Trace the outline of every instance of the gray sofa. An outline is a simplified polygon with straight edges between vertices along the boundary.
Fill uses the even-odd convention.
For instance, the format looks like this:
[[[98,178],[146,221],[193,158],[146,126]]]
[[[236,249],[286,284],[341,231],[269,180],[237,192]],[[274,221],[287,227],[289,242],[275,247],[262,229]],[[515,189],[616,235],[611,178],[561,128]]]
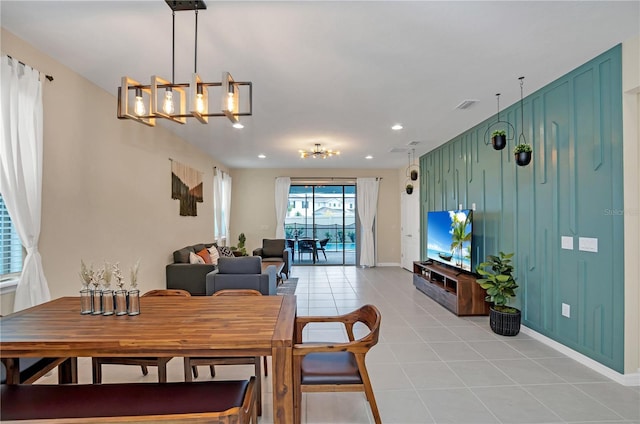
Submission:
[[[174,263],[166,265],[166,283],[167,289],[180,289],[188,291],[192,295],[206,295],[206,275],[217,270],[217,266],[212,264],[189,264],[189,252],[197,253],[204,248],[208,248],[214,245],[213,243],[207,244],[202,243],[197,245],[188,246],[173,252]]]
[[[259,291],[264,295],[275,295],[277,285],[276,270],[276,266],[268,266],[264,274],[262,273],[261,266],[262,262],[260,257],[254,256],[245,256],[241,257],[221,257],[218,261],[218,272],[207,274],[206,279],[206,294],[210,295],[221,290],[228,289],[251,289]]]
[[[263,247],[253,250],[253,256],[260,256],[263,262],[278,261],[284,261],[284,266],[282,272],[289,279],[290,265],[292,262],[292,250],[286,246],[286,239],[263,239]]]

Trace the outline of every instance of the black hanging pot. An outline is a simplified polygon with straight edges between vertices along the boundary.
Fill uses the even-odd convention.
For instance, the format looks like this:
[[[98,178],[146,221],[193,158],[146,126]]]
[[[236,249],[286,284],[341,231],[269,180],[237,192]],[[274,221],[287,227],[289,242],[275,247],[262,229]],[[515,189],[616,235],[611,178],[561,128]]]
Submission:
[[[413,193],[413,186],[411,185],[407,185],[405,189],[406,189],[406,193],[410,195]]]
[[[507,144],[506,135],[493,135],[491,139],[493,147],[496,150],[501,150],[505,148]]]
[[[411,170],[410,174],[410,178],[412,181],[416,181],[418,178],[418,171],[416,170]]]
[[[532,157],[532,152],[518,152],[520,153],[515,153],[515,158],[516,164],[520,166],[524,166],[528,165],[531,161]]]
[[[519,333],[521,324],[521,311],[514,308],[517,313],[503,312],[495,310],[493,306],[490,309],[490,327],[495,334],[506,336],[514,336]]]

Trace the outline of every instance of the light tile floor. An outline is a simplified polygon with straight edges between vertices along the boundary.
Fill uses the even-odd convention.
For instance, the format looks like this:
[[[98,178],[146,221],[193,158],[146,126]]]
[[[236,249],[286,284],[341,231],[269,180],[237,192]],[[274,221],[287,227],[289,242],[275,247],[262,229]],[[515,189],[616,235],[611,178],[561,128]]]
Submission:
[[[347,312],[367,303],[375,304],[383,313],[380,342],[368,353],[367,362],[383,422],[403,424],[418,423],[503,423],[640,423],[640,388],[619,385],[522,333],[512,338],[497,336],[489,330],[487,317],[458,318],[414,288],[411,272],[395,267],[362,269],[354,267],[331,266],[293,267],[292,276],[300,278],[296,292],[299,315],[330,315]],[[371,412],[362,393],[304,393],[303,406],[303,423],[372,423]],[[127,381],[156,381],[157,375],[153,368],[145,378],[139,368],[128,366],[104,366],[104,383]],[[344,339],[344,332],[326,325],[308,330],[305,337],[323,341]],[[273,423],[270,375],[264,382],[262,424]],[[217,367],[218,378],[245,378],[253,372],[251,366]],[[182,361],[175,359],[169,362],[168,377],[170,381],[183,381]],[[89,383],[91,379],[89,359],[80,358],[80,382]],[[206,367],[201,367],[199,380],[210,378]],[[56,382],[54,374],[39,381]]]

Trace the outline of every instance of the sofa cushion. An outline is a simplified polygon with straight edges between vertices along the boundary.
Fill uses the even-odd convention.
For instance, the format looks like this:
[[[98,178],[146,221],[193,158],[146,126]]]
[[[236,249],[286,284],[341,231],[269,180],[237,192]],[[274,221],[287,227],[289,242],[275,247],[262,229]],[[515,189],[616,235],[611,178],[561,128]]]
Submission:
[[[190,251],[189,263],[192,264],[205,264],[204,259],[195,253],[191,252]]]
[[[205,264],[211,264],[212,262],[211,257],[209,253],[208,249],[205,248],[195,253],[203,259]]]
[[[283,252],[285,248],[285,243],[284,239],[263,239],[262,256],[265,257],[283,257]]]
[[[261,258],[256,256],[245,256],[243,257],[234,257],[230,258],[226,257],[221,257],[218,261],[218,269],[220,274],[261,274]]]
[[[212,264],[217,265],[220,255],[218,250],[216,246],[213,246],[209,248],[208,249],[210,255],[211,261]]]
[[[218,247],[218,252],[219,250],[220,257],[234,257],[234,256],[231,250],[228,246],[220,246],[222,247]]]
[[[192,246],[188,246],[173,252],[173,255],[174,259],[174,263],[190,263],[189,258],[189,254],[191,253],[195,253]]]

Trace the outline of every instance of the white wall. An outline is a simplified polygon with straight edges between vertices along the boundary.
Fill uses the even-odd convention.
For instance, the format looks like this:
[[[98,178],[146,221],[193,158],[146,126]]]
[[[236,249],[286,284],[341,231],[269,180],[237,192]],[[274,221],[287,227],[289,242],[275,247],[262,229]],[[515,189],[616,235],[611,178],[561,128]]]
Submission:
[[[377,258],[378,265],[399,265],[400,259],[400,197],[398,189],[398,171],[394,169],[238,169],[232,169],[230,173],[232,177],[233,190],[231,209],[231,244],[236,244],[239,233],[243,232],[247,237],[246,246],[248,252],[262,245],[262,238],[273,238],[275,234],[275,178],[280,176],[301,177],[383,177],[379,186],[377,239],[378,243]]]
[[[150,128],[130,120],[117,120],[116,115],[116,91],[106,92],[2,28],[1,51],[55,78],[53,82],[43,81],[44,125],[44,147],[42,229],[39,246],[52,297],[76,295],[81,285],[78,275],[81,258],[98,266],[104,261],[119,262],[128,276],[130,268],[139,257],[141,261],[139,277],[141,291],[165,287],[165,264],[172,262],[172,252],[186,245],[213,240],[212,189],[213,166],[224,168],[214,159],[161,127]],[[171,200],[171,178],[169,157],[204,172],[204,202],[198,204],[198,217],[179,217],[179,200]],[[12,295],[3,295],[1,304],[3,314],[11,313]]]

